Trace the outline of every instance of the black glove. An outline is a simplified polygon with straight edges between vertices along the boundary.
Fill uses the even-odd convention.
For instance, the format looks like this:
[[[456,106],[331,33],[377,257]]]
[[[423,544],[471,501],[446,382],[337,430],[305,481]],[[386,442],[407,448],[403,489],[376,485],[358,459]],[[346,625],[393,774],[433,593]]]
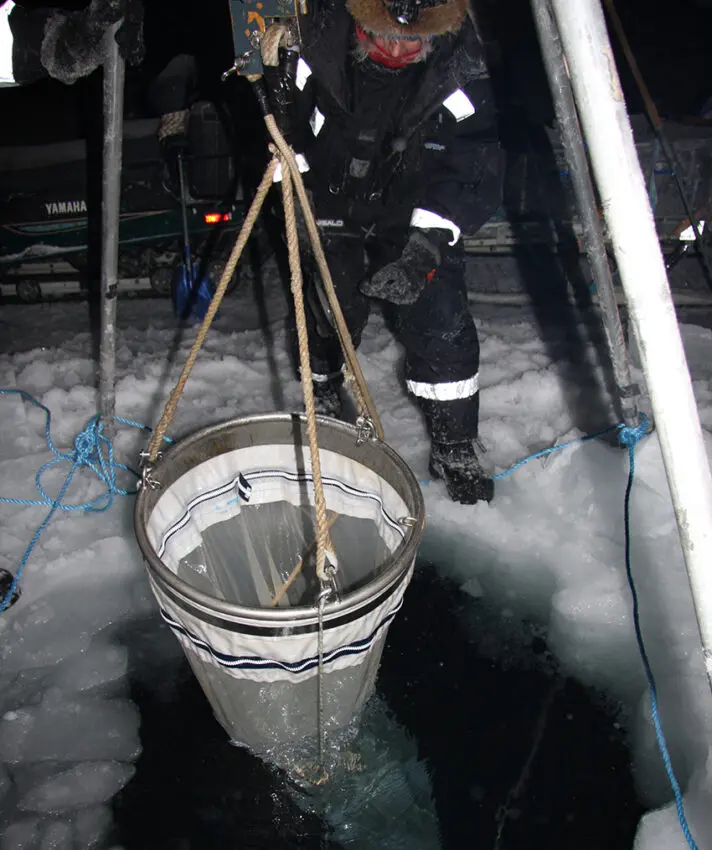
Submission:
[[[115,35],[122,57],[131,64],[138,64],[144,56],[142,4],[139,0],[91,0],[90,6],[78,11],[57,11],[47,19],[41,50],[41,61],[48,74],[66,84],[71,84],[94,71],[104,61],[103,38],[108,28],[123,18],[123,23]]]
[[[442,260],[443,249],[452,237],[451,230],[431,229],[426,231],[420,230],[413,231],[399,259],[385,266],[361,284],[361,290],[365,295],[386,300],[399,305],[411,305],[417,300]]]

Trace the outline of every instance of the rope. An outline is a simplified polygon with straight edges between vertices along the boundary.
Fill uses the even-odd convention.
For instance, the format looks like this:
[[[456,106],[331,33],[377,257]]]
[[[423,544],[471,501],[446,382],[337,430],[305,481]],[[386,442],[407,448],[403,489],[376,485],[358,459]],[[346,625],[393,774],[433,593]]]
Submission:
[[[82,431],[75,437],[73,450],[63,452],[57,449],[51,437],[51,411],[27,392],[19,389],[0,389],[0,395],[17,395],[41,409],[45,415],[45,439],[54,459],[44,464],[36,474],[35,483],[40,499],[24,499],[0,496],[0,503],[22,506],[35,506],[50,507],[49,512],[34,534],[21,560],[9,589],[0,603],[0,613],[8,607],[15,591],[19,586],[22,574],[33,550],[43,532],[57,511],[74,512],[103,513],[111,507],[115,496],[135,495],[137,489],[123,489],[116,485],[116,472],[121,470],[140,478],[137,471],[115,460],[112,442],[103,434],[103,425],[98,414],[93,416]],[[85,467],[95,474],[106,488],[105,492],[91,500],[80,503],[64,504],[64,499],[75,474],[81,467]],[[71,467],[57,496],[53,497],[46,492],[42,484],[42,476],[49,469],[63,462],[70,463]],[[144,430],[151,431],[149,427],[121,417],[114,417],[116,422]]]
[[[648,434],[649,423],[645,414],[640,414],[640,422],[638,426],[632,427],[620,424],[591,435],[585,436],[535,453],[518,462],[508,469],[494,476],[494,479],[504,478],[529,461],[563,449],[575,444],[598,438],[613,431],[618,431],[618,438],[620,445],[628,449],[629,459],[629,473],[624,501],[625,569],[633,601],[633,617],[636,639],[650,693],[652,717],[658,746],[674,796],[678,819],[684,836],[691,850],[698,850],[686,819],[682,793],[673,767],[659,713],[658,695],[656,682],[644,642],[640,620],[640,605],[631,565],[630,498],[634,481],[635,463],[634,451],[636,444]]]
[[[322,245],[312,208],[293,151],[284,138],[273,116],[265,116],[265,121],[275,144],[281,156],[288,161],[291,175],[294,182],[312,249],[323,283],[346,364],[344,370],[347,385],[354,396],[360,416],[372,421],[377,438],[384,441],[384,430],[360,366],[347,324],[342,312]],[[273,24],[262,36],[260,44],[262,62],[266,66],[274,67],[278,65],[280,44],[289,42],[289,28],[283,24]]]
[[[333,566],[325,496],[323,492],[306,318],[294,199],[295,186],[314,253],[324,283],[346,364],[347,379],[353,388],[362,418],[369,418],[379,440],[384,438],[383,429],[360,367],[349,331],[341,310],[320,240],[318,230],[294,153],[281,133],[273,116],[265,113],[264,119],[280,158],[274,156],[266,170],[212,300],[176,385],[172,391],[148,448],[147,459],[149,467],[156,460],[163,437],[173,418],[183,390],[267,194],[271,186],[278,161],[282,169],[282,186],[292,291],[294,301],[308,436],[314,482],[317,535],[316,572],[321,583],[327,579],[326,560],[328,554]],[[265,65],[277,65],[279,45],[288,37],[285,25],[273,25],[262,38],[262,58]]]
[[[355,348],[339,302],[321,242],[315,219],[304,183],[293,152],[279,130],[273,116],[267,115],[265,120],[280,155],[287,160],[303,215],[306,227],[332,313],[337,334],[347,367],[351,372],[361,397],[355,393],[357,402],[362,406],[361,413],[369,418],[373,423],[378,440],[384,440],[384,432],[381,422],[361,368]]]
[[[299,250],[299,239],[294,201],[295,186],[312,247],[327,293],[348,372],[353,373],[354,380],[349,382],[358,385],[357,401],[362,419],[369,413],[378,438],[383,439],[383,429],[358,362],[349,331],[343,316],[321,245],[315,220],[294,153],[280,131],[273,115],[266,113],[264,119],[279,155],[282,171],[282,189],[292,291],[294,301],[302,384],[313,478],[317,533],[316,573],[321,586],[318,598],[318,650],[317,705],[318,771],[310,780],[316,784],[322,784],[329,779],[325,764],[325,741],[326,731],[324,715],[325,697],[324,670],[324,615],[326,602],[334,589],[328,584],[335,570],[335,558],[332,553],[328,576],[325,561],[332,546],[321,472],[313,391],[313,384]],[[277,66],[279,44],[288,37],[285,25],[275,25],[263,37],[261,47],[263,63],[267,66]]]
[[[49,506],[50,510],[34,534],[22,558],[8,590],[0,603],[0,614],[10,604],[35,545],[57,511],[104,512],[110,508],[116,495],[133,495],[138,491],[119,488],[116,484],[116,470],[130,472],[138,478],[139,473],[127,466],[115,461],[112,442],[103,435],[103,426],[99,415],[94,415],[75,439],[73,451],[63,452],[57,449],[51,437],[51,410],[21,389],[1,389],[0,395],[17,395],[41,409],[45,414],[45,436],[48,447],[55,458],[42,466],[34,479],[41,499],[23,499],[0,496],[0,503],[28,506]],[[683,796],[673,767],[659,713],[657,685],[644,642],[640,620],[640,605],[631,565],[630,503],[635,471],[635,446],[648,432],[648,418],[642,413],[640,423],[636,428],[620,425],[535,453],[495,477],[500,478],[511,473],[529,460],[549,454],[579,442],[591,440],[617,429],[620,445],[629,448],[629,472],[624,501],[625,567],[633,601],[633,616],[636,639],[650,692],[651,710],[657,741],[666,772],[673,791],[677,813],[682,832],[691,850],[698,850],[685,816]],[[106,492],[85,503],[65,504],[64,499],[77,470],[84,466],[93,471],[106,487]],[[287,230],[291,264],[299,259],[294,218],[294,207],[289,174],[283,162],[283,190],[288,220],[294,225]],[[41,483],[42,475],[50,468],[62,462],[68,462],[72,465],[58,494],[53,498],[47,494]],[[300,323],[305,330],[304,305],[301,290],[301,272],[294,275],[293,284],[295,303],[301,314]],[[117,422],[149,432],[150,427],[122,417],[114,417]],[[337,516],[327,519],[324,506],[324,528],[325,534]],[[319,603],[319,617],[323,619],[323,607],[326,597],[321,593]],[[323,765],[323,740],[319,734],[320,764]],[[319,710],[323,712],[323,693],[319,688]],[[286,591],[294,576],[290,577],[280,592]],[[310,419],[315,423],[313,396]],[[324,548],[323,533],[316,538]],[[305,348],[300,339],[300,357]],[[311,377],[310,367],[307,359],[307,374]],[[311,389],[311,379],[304,384]],[[279,593],[272,605],[279,603]],[[173,442],[169,438],[162,436],[163,441]],[[317,473],[315,466],[314,476],[316,488]]]
[[[234,273],[237,264],[251,233],[264,201],[273,181],[273,177],[278,161],[273,159],[268,166],[258,188],[235,244],[227,261],[217,288],[184,366],[178,381],[171,394],[148,447],[147,458],[149,465],[155,461],[166,432],[173,418],[183,390],[197,358],[200,350]]]
[[[618,438],[620,445],[628,449],[629,459],[629,473],[624,502],[625,569],[633,601],[633,616],[636,639],[649,688],[651,703],[651,710],[658,746],[674,796],[678,819],[684,836],[691,850],[698,850],[686,819],[682,793],[674,771],[659,713],[658,695],[656,682],[644,642],[640,620],[640,606],[631,566],[630,499],[634,480],[635,462],[634,450],[637,443],[648,434],[649,423],[645,414],[640,414],[639,426],[632,427],[621,424],[606,429],[535,453],[516,463],[508,469],[494,476],[493,479],[501,479],[509,475],[532,459],[542,457],[576,444],[599,438],[613,431],[618,431]]]
[[[260,47],[261,57],[263,65],[270,67],[277,67],[279,62],[279,48],[283,42],[287,46],[289,30],[287,26],[282,23],[273,23],[262,35],[260,41]]]
[[[639,599],[631,567],[630,500],[634,480],[635,466],[635,446],[645,434],[647,430],[647,419],[642,413],[641,423],[637,428],[621,427],[619,435],[621,445],[628,448],[629,462],[629,472],[624,501],[625,568],[633,602],[633,617],[636,639],[649,688],[651,704],[651,710],[658,746],[674,796],[677,814],[682,832],[691,850],[699,850],[691,833],[685,814],[682,793],[672,763],[659,714],[658,695],[656,682],[645,646],[641,627]]]
[[[280,156],[282,167],[282,189],[291,280],[291,288],[294,302],[302,385],[306,414],[306,423],[313,477],[317,534],[316,574],[321,583],[327,580],[325,565],[327,551],[332,550],[328,526],[327,511],[322,479],[318,444],[316,414],[314,400],[306,315],[303,296],[303,285],[294,202],[291,165],[285,157]]]
[[[266,115],[264,119],[280,155],[282,163],[283,177],[287,172],[291,174],[307,227],[317,262],[322,276],[344,356],[358,391],[354,393],[361,408],[360,412],[370,418],[379,439],[384,440],[383,428],[362,372],[350,334],[341,310],[320,240],[315,220],[294,154],[279,130],[272,115]],[[272,183],[278,160],[274,157],[269,164],[258,188],[232,252],[227,262],[220,281],[179,378],[170,396],[148,448],[147,457],[149,465],[155,462],[163,438],[173,418],[183,390],[248,239]]]
[[[282,190],[285,214],[285,223],[298,339],[302,386],[306,413],[306,427],[312,466],[317,533],[316,573],[321,585],[318,604],[319,614],[319,644],[318,707],[319,763],[326,779],[324,767],[323,676],[323,616],[327,597],[333,590],[332,582],[336,559],[333,555],[321,472],[311,366],[294,198],[295,186],[316,261],[321,274],[345,361],[347,379],[354,392],[361,416],[359,425],[364,431],[372,429],[380,440],[384,439],[383,428],[363,375],[335,290],[320,240],[314,216],[294,153],[282,134],[258,89],[258,96],[264,108],[264,120],[273,141],[272,158],[266,170],[212,300],[176,385],[172,391],[149,445],[144,473],[147,479],[150,468],[157,458],[163,437],[174,415],[183,390],[270,187],[278,164],[282,170]],[[288,29],[283,24],[275,24],[263,35],[261,42],[262,61],[265,66],[278,65],[280,44],[289,40]],[[260,76],[251,76],[247,79],[259,86]],[[327,556],[331,562],[327,569]]]
[[[545,733],[550,711],[562,687],[562,682],[556,678],[550,686],[540,709],[529,752],[515,784],[508,792],[504,802],[498,808],[496,815],[497,828],[494,846],[494,850],[498,850],[502,845],[503,834],[508,821],[512,814],[513,805],[517,802],[530,780],[533,767],[541,746]]]
[[[532,460],[551,454],[569,447],[576,444],[585,442],[599,438],[616,430],[620,431],[628,426],[620,424],[605,429],[601,431],[565,442],[536,452],[517,462],[507,469],[493,476],[492,480],[498,480],[509,476],[516,470]]]
[[[190,113],[188,109],[161,114],[158,129],[158,137],[160,141],[164,141],[167,137],[177,135],[185,135],[187,131]]]

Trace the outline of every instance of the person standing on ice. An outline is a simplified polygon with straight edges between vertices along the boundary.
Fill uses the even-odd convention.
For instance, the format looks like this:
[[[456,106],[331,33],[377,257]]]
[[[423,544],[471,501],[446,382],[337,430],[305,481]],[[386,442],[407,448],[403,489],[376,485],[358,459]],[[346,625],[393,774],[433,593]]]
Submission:
[[[418,400],[431,436],[430,473],[444,481],[451,499],[467,505],[493,498],[493,483],[477,456],[479,342],[466,294],[462,234],[475,234],[495,212],[501,200],[503,158],[498,139],[496,111],[483,47],[466,0],[315,0],[299,23],[302,40],[299,59],[287,59],[282,72],[293,88],[290,139],[296,150],[304,154],[311,170],[304,175],[312,196],[328,262],[346,320],[357,345],[368,318],[370,298],[391,304],[397,337],[404,347],[407,390]],[[311,297],[310,334],[317,411],[337,417],[341,415],[342,355],[330,325],[319,317],[319,298]],[[306,280],[318,274],[307,257]]]

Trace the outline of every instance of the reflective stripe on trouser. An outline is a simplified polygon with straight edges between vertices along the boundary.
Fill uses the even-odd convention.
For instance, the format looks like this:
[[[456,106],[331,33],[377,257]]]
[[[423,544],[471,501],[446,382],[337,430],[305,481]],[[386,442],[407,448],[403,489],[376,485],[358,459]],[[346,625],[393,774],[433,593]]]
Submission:
[[[416,303],[400,309],[397,314],[398,336],[406,351],[405,374],[407,388],[417,401],[426,419],[432,438],[441,442],[455,442],[475,438],[478,434],[479,402],[479,342],[475,325],[469,308],[464,277],[464,264],[461,246],[456,246],[447,252],[443,263]]]
[[[445,260],[414,304],[405,306],[386,305],[396,336],[405,349],[405,377],[407,386],[423,411],[432,437],[442,442],[453,442],[475,438],[478,433],[479,397],[478,388],[479,344],[476,330],[467,301],[462,250],[456,246],[447,252]],[[333,237],[324,240],[325,251],[344,316],[357,346],[369,315],[369,301],[358,288],[365,273],[363,256],[364,244],[361,239]],[[312,313],[309,329],[313,371],[326,376],[339,370],[343,362],[339,343],[334,333],[324,333],[324,321],[317,322]],[[365,247],[370,259],[369,271],[374,271],[399,255],[408,236],[404,231],[401,245],[366,242]],[[315,298],[308,298],[310,305],[314,307]],[[373,387],[373,391],[377,398],[379,388]]]
[[[344,373],[343,368],[330,372],[319,372],[312,370],[312,381],[316,384],[323,384],[334,381],[341,380],[344,378]],[[300,366],[297,370],[300,379],[301,379],[302,371]]]
[[[415,396],[433,401],[452,401],[460,399],[466,399],[476,394],[479,389],[479,373],[468,378],[457,381],[449,381],[434,383],[429,383],[410,380],[406,381],[407,388]]]

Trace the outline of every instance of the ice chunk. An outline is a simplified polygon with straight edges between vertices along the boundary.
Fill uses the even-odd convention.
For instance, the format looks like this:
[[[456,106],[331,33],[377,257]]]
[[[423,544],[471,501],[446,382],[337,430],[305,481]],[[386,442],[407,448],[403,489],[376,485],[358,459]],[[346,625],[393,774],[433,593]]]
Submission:
[[[624,594],[622,586],[615,576],[604,574],[597,579],[593,574],[587,589],[577,585],[558,592],[553,596],[551,619],[548,641],[550,648],[567,670],[585,683],[608,691],[618,698],[635,698],[645,686],[637,648],[632,634],[630,605]]]
[[[62,554],[48,562],[41,574],[37,572],[28,573],[23,586],[23,595],[19,603],[9,612],[8,624],[0,650],[0,667],[6,675],[27,668],[51,665],[85,651],[93,637],[110,623],[125,620],[137,614],[134,584],[146,582],[136,546],[121,538],[113,537],[101,541],[86,549]]]
[[[700,743],[712,739],[712,706],[708,681],[701,666],[691,663],[690,670],[656,676],[659,715],[667,741],[669,753],[680,785],[683,789],[687,787],[700,764]],[[671,795],[670,784],[662,761],[652,720],[650,695],[647,689],[640,699],[636,721],[632,733],[636,788],[642,803],[648,808],[656,808],[668,802]]]
[[[0,804],[12,787],[12,780],[7,768],[1,761],[0,764]]]
[[[4,672],[9,674],[26,670],[31,667],[42,667],[56,664],[71,656],[81,653],[88,645],[91,635],[98,627],[92,628],[91,632],[81,628],[81,616],[75,619],[75,613],[69,608],[70,599],[76,600],[76,595],[60,593],[54,601],[46,600],[29,605],[19,602],[12,627],[3,634],[3,645],[0,651],[0,664]],[[77,628],[71,628],[70,623],[74,620]]]
[[[125,676],[128,662],[128,650],[124,647],[114,646],[103,644],[93,644],[82,654],[68,659],[58,668],[54,683],[57,687],[65,691],[74,693],[92,691],[119,680]]]
[[[3,427],[0,431],[0,460],[14,458],[30,449],[32,442],[31,437],[28,433],[25,403],[19,394],[8,394],[0,396],[0,413],[2,417]],[[14,371],[9,365],[4,365],[0,370],[0,387],[14,390],[17,386]]]
[[[141,747],[138,734],[139,714],[132,702],[119,699],[84,699],[66,702],[60,694],[49,693],[39,707],[24,708],[6,713],[0,722],[0,758],[9,763],[48,761],[100,761],[107,760],[132,761],[139,755]]]
[[[116,793],[127,784],[135,772],[133,766],[116,762],[88,762],[73,767],[49,779],[34,789],[19,801],[18,806],[21,810],[42,813],[50,813],[79,808],[108,801]]]
[[[90,850],[99,846],[111,827],[113,822],[111,811],[106,805],[97,805],[81,809],[77,813],[75,819],[76,845],[84,850]]]
[[[74,834],[71,823],[64,821],[54,821],[45,828],[38,850],[73,850],[74,846]]]
[[[712,818],[710,814],[712,807],[712,749],[707,749],[708,757],[705,764],[697,771],[690,784],[689,790],[684,794],[685,815],[692,835],[700,849],[712,847]],[[633,850],[689,850],[689,845],[683,834],[674,801],[664,807],[648,813],[642,818],[637,830]]]
[[[31,668],[18,674],[11,676],[0,676],[0,721],[5,714],[21,707],[29,707],[39,705],[47,689],[47,683],[52,673],[45,668]]]
[[[480,582],[474,575],[462,585],[462,590],[474,598],[480,598],[484,595],[484,591]]]
[[[39,819],[33,818],[17,822],[5,829],[0,837],[0,850],[35,850],[37,840],[39,833]]]

